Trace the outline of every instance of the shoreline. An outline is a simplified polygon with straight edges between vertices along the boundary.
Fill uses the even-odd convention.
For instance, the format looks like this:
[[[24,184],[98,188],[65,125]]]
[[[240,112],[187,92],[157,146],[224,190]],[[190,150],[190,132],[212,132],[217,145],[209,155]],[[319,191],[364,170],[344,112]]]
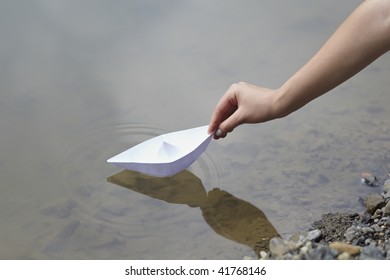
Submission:
[[[346,260],[390,260],[390,174],[387,174],[385,179],[381,180],[369,173],[362,173],[362,184],[378,189],[378,192],[370,195],[361,200],[364,206],[364,211],[361,213],[331,213],[323,214],[321,220],[314,222],[307,232],[303,234],[296,234],[287,239],[276,237],[272,238],[269,243],[269,252],[261,251],[259,260]]]

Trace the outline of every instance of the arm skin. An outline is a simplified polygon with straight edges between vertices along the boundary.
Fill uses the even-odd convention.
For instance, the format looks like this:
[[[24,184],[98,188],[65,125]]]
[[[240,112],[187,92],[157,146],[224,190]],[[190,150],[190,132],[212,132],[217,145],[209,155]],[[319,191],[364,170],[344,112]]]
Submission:
[[[316,54],[278,89],[268,89],[241,82],[230,86],[217,105],[212,115],[209,127],[209,134],[217,131],[214,135],[215,140],[222,137],[239,125],[246,123],[259,123],[286,116],[318,97],[326,93],[356,74],[390,49],[390,0],[366,0],[346,19]]]

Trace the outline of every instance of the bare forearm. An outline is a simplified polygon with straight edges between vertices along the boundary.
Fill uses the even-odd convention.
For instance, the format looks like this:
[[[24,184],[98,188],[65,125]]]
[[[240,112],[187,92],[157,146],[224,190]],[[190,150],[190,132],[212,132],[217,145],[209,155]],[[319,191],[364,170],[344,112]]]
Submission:
[[[390,49],[390,0],[366,0],[354,11],[336,31],[312,59],[294,75],[278,90],[278,101],[280,116],[286,115],[296,110],[312,100],[334,88],[360,71],[380,56]]]
[[[348,17],[312,59],[298,71],[278,89],[274,90],[243,83],[233,84],[225,93],[217,105],[210,120],[209,133],[216,131],[214,138],[224,137],[236,127],[244,123],[259,123],[286,116],[316,98],[342,83],[357,73],[390,49],[390,0],[366,0]]]

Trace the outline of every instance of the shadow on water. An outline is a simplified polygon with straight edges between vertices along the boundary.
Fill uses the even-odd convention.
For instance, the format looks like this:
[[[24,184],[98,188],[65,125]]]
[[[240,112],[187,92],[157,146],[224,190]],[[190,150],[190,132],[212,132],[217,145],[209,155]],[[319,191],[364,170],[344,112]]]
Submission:
[[[279,235],[274,227],[261,210],[249,203],[241,199],[237,198],[229,193],[218,188],[214,188],[207,193],[200,179],[192,173],[186,170],[179,173],[173,176],[164,178],[148,176],[137,172],[126,170],[120,172],[107,178],[108,182],[118,185],[153,198],[161,200],[173,204],[185,204],[191,207],[195,208],[199,207],[206,222],[216,233],[228,239],[251,247],[258,257],[261,250],[268,250],[269,240],[272,238]]]

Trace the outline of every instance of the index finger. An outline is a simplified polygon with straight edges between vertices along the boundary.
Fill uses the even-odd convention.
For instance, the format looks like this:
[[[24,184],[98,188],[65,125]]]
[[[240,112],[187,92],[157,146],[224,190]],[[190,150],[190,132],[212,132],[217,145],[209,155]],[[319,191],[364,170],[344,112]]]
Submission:
[[[209,134],[214,132],[218,129],[220,124],[225,120],[237,110],[237,105],[232,102],[231,103],[230,93],[226,92],[222,97],[215,108],[211,118],[208,130]]]

